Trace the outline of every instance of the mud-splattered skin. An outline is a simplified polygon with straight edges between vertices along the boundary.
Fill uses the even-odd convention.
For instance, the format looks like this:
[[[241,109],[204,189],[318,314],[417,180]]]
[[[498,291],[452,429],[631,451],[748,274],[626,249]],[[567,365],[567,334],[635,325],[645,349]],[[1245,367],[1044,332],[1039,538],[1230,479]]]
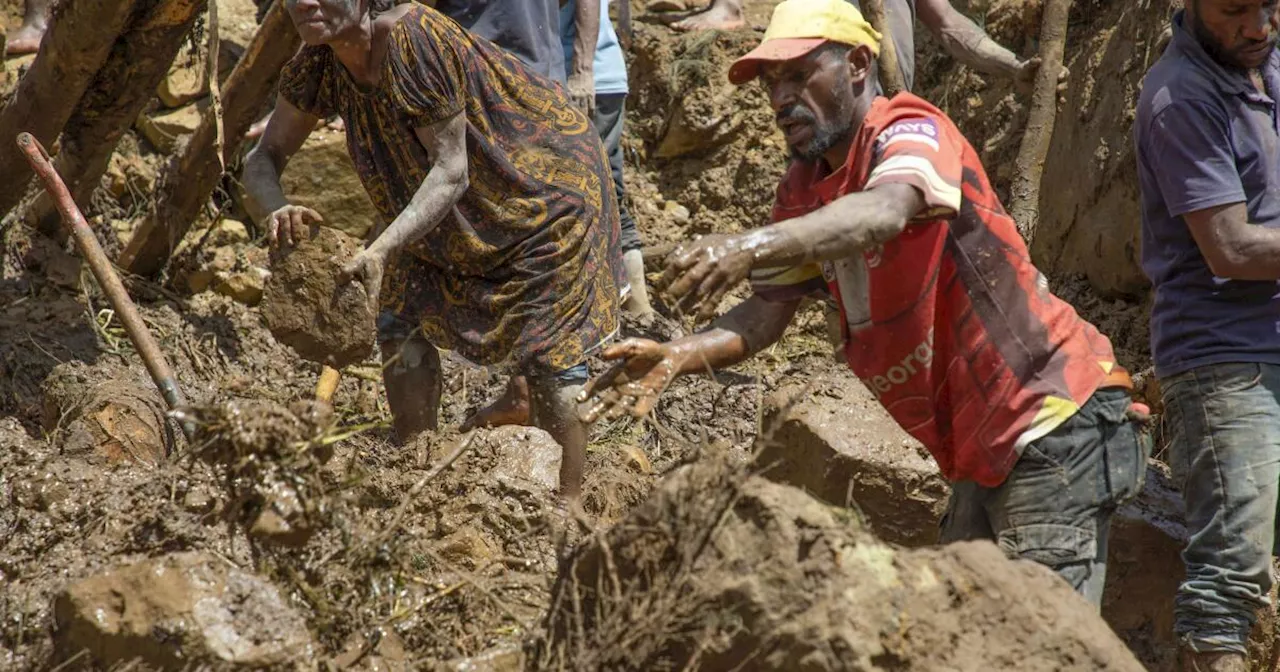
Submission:
[[[844,258],[895,237],[924,205],[923,196],[912,186],[888,183],[863,192],[848,194],[804,216],[738,234],[701,237],[677,247],[668,261],[660,286],[672,304],[705,320],[711,317],[728,291],[746,279],[752,268],[777,267]],[[707,331],[666,344],[632,338],[604,351],[604,359],[622,361],[588,385],[578,399],[592,402],[583,417],[588,421],[630,413],[641,417],[652,409],[657,397],[675,376],[729,366],[745,359],[778,340],[800,304],[771,302],[757,296],[731,310]],[[875,93],[868,83],[874,57],[866,46],[851,49],[819,49],[803,57],[763,69],[762,77],[769,86],[771,103],[794,156],[823,158],[833,170],[844,163],[857,128],[861,125]],[[835,131],[838,122],[845,132]]]

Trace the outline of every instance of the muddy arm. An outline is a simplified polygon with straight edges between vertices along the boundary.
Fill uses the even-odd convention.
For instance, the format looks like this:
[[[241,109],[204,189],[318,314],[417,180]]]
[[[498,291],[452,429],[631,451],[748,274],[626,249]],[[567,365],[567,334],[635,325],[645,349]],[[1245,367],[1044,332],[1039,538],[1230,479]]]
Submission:
[[[921,0],[916,4],[920,19],[933,35],[939,39],[948,53],[964,64],[984,73],[1014,78],[1020,76],[1025,64],[1010,51],[991,39],[984,30],[954,8],[949,0]]]
[[[594,109],[594,80],[593,67],[601,20],[609,20],[600,16],[600,3],[596,0],[577,0],[574,17],[576,34],[573,43],[573,57],[571,63],[566,63],[570,93],[577,98],[574,102],[587,111]]]
[[[466,151],[466,116],[462,112],[430,126],[415,129],[419,139],[434,162],[423,182],[409,203],[389,226],[370,245],[370,251],[385,255],[419,239],[432,231],[461,198],[469,187],[468,162]]]
[[[280,178],[290,158],[298,151],[318,122],[318,118],[302,111],[284,99],[278,97],[275,108],[259,143],[247,156],[243,173],[243,181],[248,194],[261,205],[265,212],[274,212],[289,204],[281,186]]]
[[[716,370],[732,366],[748,359],[779,340],[794,316],[800,304],[799,300],[778,302],[767,300],[757,295],[753,295],[716,320],[708,329],[669,343],[674,359],[682,363],[676,375]]]
[[[1186,214],[1184,219],[1214,276],[1236,280],[1270,281],[1280,279],[1280,231],[1250,223],[1245,203],[1235,203]]]

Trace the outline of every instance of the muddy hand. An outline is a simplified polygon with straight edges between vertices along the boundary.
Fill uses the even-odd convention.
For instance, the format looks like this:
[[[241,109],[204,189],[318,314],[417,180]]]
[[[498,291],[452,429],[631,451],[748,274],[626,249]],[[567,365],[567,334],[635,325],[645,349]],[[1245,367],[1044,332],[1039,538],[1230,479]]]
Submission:
[[[279,249],[282,244],[290,248],[308,236],[310,223],[323,223],[323,217],[316,211],[303,206],[287,205],[276,210],[269,215],[267,224],[269,241],[272,249]]]
[[[658,398],[680,369],[670,346],[647,339],[631,338],[605,349],[601,356],[606,360],[616,360],[615,364],[599,376],[589,381],[576,399],[580,403],[590,403],[589,409],[579,415],[582,421],[589,424],[601,418],[616,418],[628,413],[641,418],[652,410]]]
[[[1042,60],[1037,56],[1020,62],[1016,78],[1017,86],[1028,92],[1033,85]],[[1057,86],[1058,93],[1064,93],[1068,87],[1070,72],[1064,63],[1059,72]]]
[[[711,319],[724,295],[736,285],[747,278],[751,269],[752,255],[741,236],[717,234],[701,237],[677,247],[668,258],[666,269],[659,283],[659,287],[673,305],[685,313],[695,313],[696,318],[703,321]]]
[[[370,310],[376,314],[379,307],[379,295],[386,263],[386,256],[371,246],[350,259],[342,268],[339,273],[338,280],[339,286],[351,281],[361,282],[366,291],[370,306]]]

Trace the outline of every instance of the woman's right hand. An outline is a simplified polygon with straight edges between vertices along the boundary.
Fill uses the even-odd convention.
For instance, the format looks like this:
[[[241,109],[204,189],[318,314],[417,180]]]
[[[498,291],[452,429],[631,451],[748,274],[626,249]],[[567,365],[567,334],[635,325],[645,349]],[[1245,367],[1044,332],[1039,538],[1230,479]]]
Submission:
[[[268,236],[271,247],[276,249],[280,248],[282,243],[287,246],[292,247],[299,241],[308,237],[308,230],[311,223],[323,223],[323,217],[314,210],[303,206],[293,205],[287,205],[272,212],[267,219]]]
[[[578,397],[578,403],[590,403],[589,408],[580,417],[585,423],[592,423],[601,417],[614,418],[629,413],[636,417],[643,417],[656,405],[657,399],[679,372],[683,363],[670,345],[646,339],[631,338],[605,349],[602,355],[604,360],[620,360],[602,374],[588,382]]]

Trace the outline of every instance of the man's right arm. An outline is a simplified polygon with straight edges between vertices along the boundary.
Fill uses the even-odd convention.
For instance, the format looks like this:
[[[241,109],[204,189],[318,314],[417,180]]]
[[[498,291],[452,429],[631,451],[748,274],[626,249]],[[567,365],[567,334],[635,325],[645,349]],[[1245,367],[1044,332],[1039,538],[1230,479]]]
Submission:
[[[1225,111],[1206,101],[1178,101],[1172,103],[1153,117],[1148,127],[1145,148],[1166,208],[1171,214],[1182,218],[1212,273],[1217,277],[1236,280],[1280,280],[1280,231],[1250,222],[1244,192],[1232,148],[1229,124]]]

